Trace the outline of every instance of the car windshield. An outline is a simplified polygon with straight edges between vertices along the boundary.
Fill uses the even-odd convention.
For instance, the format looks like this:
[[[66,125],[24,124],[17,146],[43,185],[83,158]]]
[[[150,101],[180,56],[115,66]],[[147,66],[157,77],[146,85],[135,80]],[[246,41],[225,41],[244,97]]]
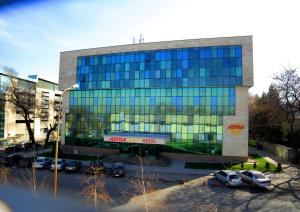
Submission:
[[[265,179],[265,176],[261,174],[254,174],[255,178],[260,179]]]
[[[57,164],[61,164],[63,162],[61,161],[57,161]],[[52,163],[54,166],[55,162],[55,161],[53,161]]]
[[[71,166],[75,166],[77,164],[74,162],[70,162],[66,165]]]
[[[229,175],[229,179],[239,179],[239,176],[237,175]]]
[[[95,162],[91,163],[91,166],[102,166],[102,163],[100,162]]]
[[[36,163],[37,161],[39,163],[44,161],[44,159],[37,159]]]

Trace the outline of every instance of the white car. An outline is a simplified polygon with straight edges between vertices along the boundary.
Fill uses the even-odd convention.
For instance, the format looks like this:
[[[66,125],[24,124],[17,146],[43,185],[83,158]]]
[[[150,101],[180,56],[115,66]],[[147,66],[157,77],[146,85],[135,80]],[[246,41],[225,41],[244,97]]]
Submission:
[[[218,171],[214,173],[214,177],[225,184],[226,187],[233,186],[240,186],[242,183],[241,177],[235,172],[234,171],[226,170],[221,170],[223,171]]]
[[[248,183],[250,183],[250,185],[255,186],[261,187],[265,188],[271,185],[271,180],[265,176],[265,175],[260,172],[253,170],[248,170],[250,171],[245,170],[243,171],[239,171],[238,173],[242,180]]]
[[[32,165],[33,167],[38,169],[45,168],[49,168],[51,164],[52,160],[46,157],[38,157],[33,163]]]
[[[57,170],[63,170],[65,168],[66,164],[65,160],[63,159],[58,159],[57,162]],[[54,160],[51,165],[51,170],[54,170],[55,164],[55,160]]]

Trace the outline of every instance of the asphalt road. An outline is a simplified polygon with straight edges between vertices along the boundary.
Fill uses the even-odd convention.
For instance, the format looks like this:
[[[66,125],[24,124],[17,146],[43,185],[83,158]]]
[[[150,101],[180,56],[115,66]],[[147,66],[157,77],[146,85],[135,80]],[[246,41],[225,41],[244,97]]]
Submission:
[[[127,177],[117,178],[112,177],[108,171],[105,175],[95,177],[97,179],[105,184],[105,189],[108,193],[113,201],[109,203],[109,207],[113,207],[124,204],[133,196],[141,194],[141,188],[139,185],[142,174],[134,171],[127,171]],[[82,183],[88,179],[95,179],[80,173],[65,173],[63,170],[58,173],[57,198],[64,198],[71,203],[74,202],[84,205],[91,205],[92,203],[87,200],[87,196],[82,194],[83,189],[89,185]],[[161,174],[152,172],[145,172],[144,176],[146,179],[146,187],[150,190],[155,190],[177,185],[183,182],[197,178],[200,175],[170,174],[165,173]],[[9,184],[15,186],[33,191],[32,169],[22,169],[17,167],[13,167],[8,170],[10,170]],[[47,169],[41,169],[36,171],[35,184],[37,194],[38,193],[45,193],[51,196],[53,195],[53,172]],[[100,201],[99,204],[103,204]]]
[[[235,211],[256,212],[260,211],[281,212],[300,212],[300,190],[299,177],[281,182],[267,189],[255,188],[251,188],[249,185],[245,184],[237,188],[227,188],[222,184],[214,184],[216,181],[210,177],[203,177],[187,183],[183,185],[179,185],[151,193],[147,197],[149,211],[172,211],[176,212],[205,211],[220,211],[224,212]],[[112,212],[136,212],[143,211],[145,206],[142,195],[133,199],[124,205],[111,209]]]
[[[288,182],[278,184],[268,189],[251,188],[250,186],[245,184],[238,188],[227,188],[221,184],[217,186],[202,185],[199,178],[199,183],[185,184],[180,188],[173,190],[173,186],[175,186],[185,179],[193,179],[200,177],[196,175],[171,174],[145,173],[146,179],[151,178],[151,182],[153,190],[167,188],[166,190],[161,190],[150,195],[163,201],[170,211],[194,211],[195,207],[200,204],[210,204],[217,205],[218,210],[223,211],[285,211],[300,211],[300,188],[298,178]],[[87,196],[80,194],[87,185],[82,184],[82,180],[86,179],[84,174],[78,173],[67,174],[63,172],[59,172],[58,179],[58,187],[57,200],[61,200],[66,206],[60,206],[63,212],[65,207],[70,206],[74,206],[80,211],[80,207],[93,210],[93,202],[87,200]],[[127,178],[114,178],[108,174],[104,176],[97,177],[98,180],[105,183],[105,189],[111,197],[114,202],[110,202],[109,207],[117,207],[125,204],[135,195],[141,194],[140,190],[135,187],[139,182],[140,173],[129,171]],[[53,171],[45,170],[38,170],[36,176],[36,196],[45,195],[49,197],[53,197]],[[31,170],[14,167],[10,169],[10,177],[9,184],[21,188],[32,191],[32,174]],[[215,183],[211,176],[206,178],[208,183]],[[105,208],[103,202],[99,201],[99,208]],[[272,176],[273,179],[282,177],[282,173],[277,176]],[[25,206],[20,210],[13,211],[28,211]],[[129,211],[135,211],[131,205]],[[120,211],[126,211],[122,206]],[[48,211],[44,207],[42,211]],[[47,209],[52,209],[50,205]],[[136,211],[141,211],[138,207]],[[53,211],[61,211],[57,209]]]

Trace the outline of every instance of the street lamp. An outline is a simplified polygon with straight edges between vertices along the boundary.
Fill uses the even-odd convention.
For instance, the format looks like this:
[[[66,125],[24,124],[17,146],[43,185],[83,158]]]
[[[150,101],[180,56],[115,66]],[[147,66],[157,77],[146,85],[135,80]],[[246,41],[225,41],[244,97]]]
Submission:
[[[57,136],[56,140],[55,157],[54,175],[54,183],[53,181],[54,188],[54,194],[56,200],[57,183],[57,169],[58,151],[58,146],[60,135],[60,117],[62,113],[62,102],[64,93],[71,90],[72,89],[78,88],[79,86],[78,84],[74,84],[74,85],[70,87],[65,89],[61,94],[61,98],[60,98],[58,114]]]

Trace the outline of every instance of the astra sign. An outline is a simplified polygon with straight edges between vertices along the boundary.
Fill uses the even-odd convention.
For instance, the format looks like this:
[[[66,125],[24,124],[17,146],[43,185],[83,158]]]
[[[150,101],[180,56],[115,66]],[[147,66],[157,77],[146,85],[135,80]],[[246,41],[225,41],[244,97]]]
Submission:
[[[166,144],[167,140],[167,138],[158,138],[152,137],[154,138],[148,137],[139,137],[129,136],[111,135],[105,135],[104,137],[104,141],[112,142],[129,143],[133,143],[150,144]]]
[[[244,125],[242,124],[230,124],[227,128],[230,132],[232,135],[236,136],[240,135],[240,134],[244,129]]]

